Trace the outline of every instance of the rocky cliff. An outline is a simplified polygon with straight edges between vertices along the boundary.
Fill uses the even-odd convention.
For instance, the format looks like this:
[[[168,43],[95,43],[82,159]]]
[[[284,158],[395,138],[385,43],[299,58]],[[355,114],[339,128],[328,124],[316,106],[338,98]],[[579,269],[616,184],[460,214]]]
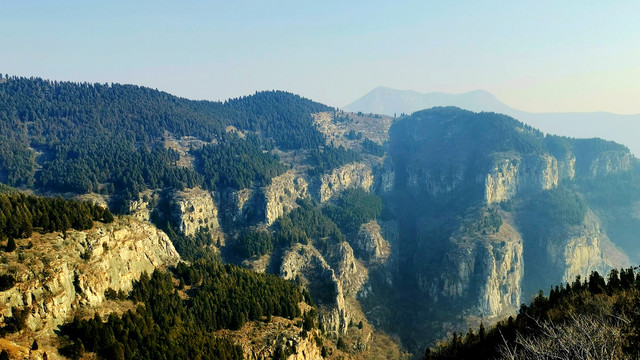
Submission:
[[[589,165],[589,175],[592,177],[596,177],[614,173],[627,172],[632,169],[633,157],[628,151],[616,150],[618,151],[606,151],[598,154]]]
[[[178,229],[185,235],[189,236],[193,236],[200,228],[204,228],[210,231],[216,231],[220,226],[218,218],[218,210],[211,192],[198,188],[193,188],[180,191],[175,191],[171,196],[172,211],[171,216],[174,222],[178,225]]]
[[[440,274],[437,279],[433,279],[429,273],[419,273],[418,278],[420,288],[437,302],[461,301],[476,310],[473,311],[486,316],[492,316],[512,312],[521,304],[521,283],[524,273],[523,250],[523,240],[506,214],[499,215],[501,224],[497,227],[479,225],[478,215],[484,218],[488,210],[482,209],[466,218],[458,231],[451,236],[449,249],[445,253],[441,269],[448,269]]]
[[[347,330],[351,317],[345,305],[345,294],[342,283],[337,276],[335,272],[320,253],[314,246],[297,244],[284,255],[279,274],[286,279],[302,281],[309,290],[312,296],[318,303],[321,309],[321,320],[326,330],[337,336],[345,334]]]
[[[317,185],[312,193],[320,202],[324,202],[328,200],[338,193],[350,188],[360,187],[368,191],[373,184],[374,178],[371,167],[363,163],[356,162],[345,165],[331,171],[330,173],[321,175]]]
[[[433,168],[418,166],[407,166],[406,171],[406,183],[407,187],[419,192],[423,192],[432,196],[437,196],[441,194],[448,194],[459,188],[467,179],[464,166],[452,164],[450,168]]]
[[[303,198],[308,196],[308,185],[306,180],[302,176],[291,170],[282,175],[272,178],[271,183],[265,187],[263,191],[265,198],[266,207],[265,212],[265,220],[267,225],[271,225],[276,219],[298,206],[295,201],[299,198]]]
[[[128,207],[126,210],[126,212],[137,219],[141,221],[151,221],[151,214],[158,203],[160,198],[160,195],[158,191],[149,190],[145,190],[139,194],[139,198],[128,202]]]
[[[381,233],[382,230],[378,222],[374,220],[361,225],[358,233],[353,243],[354,249],[359,257],[369,266],[376,265],[380,265],[386,263],[390,256],[391,248],[389,241],[386,240]]]
[[[398,266],[386,265],[380,270],[369,272],[374,281],[364,285],[367,313],[380,319],[379,325],[392,332],[395,315],[423,334],[422,340],[412,332],[399,332],[404,344],[414,351],[424,345],[427,334],[439,334],[466,329],[468,319],[489,319],[516,311],[520,304],[538,291],[561,282],[573,281],[576,275],[588,276],[591,271],[607,272],[610,268],[629,265],[628,259],[609,239],[607,232],[621,233],[622,229],[605,229],[593,211],[594,185],[613,194],[628,185],[627,180],[638,168],[629,152],[620,145],[598,139],[581,140],[547,136],[513,119],[495,114],[477,114],[454,108],[440,108],[418,112],[395,123],[390,130],[390,161],[393,165],[394,189],[384,197],[400,224],[399,241],[392,243],[389,259]],[[397,298],[416,297],[416,290],[423,301],[414,303],[411,311],[388,316]],[[362,234],[354,245],[357,254],[375,257],[372,236]],[[608,224],[626,224],[610,220],[622,214],[608,211],[614,204],[610,195],[606,208],[599,204],[598,214],[606,214]],[[444,312],[450,321],[425,324],[442,317]]]
[[[588,211],[582,223],[578,225],[567,228],[561,241],[549,241],[546,245],[548,257],[554,265],[563,270],[562,282],[572,282],[578,276],[584,279],[593,271],[597,271],[603,275],[613,267],[620,267],[632,265],[627,257],[614,247],[610,246],[610,241],[601,228],[600,220],[592,211]]]
[[[144,272],[150,273],[157,268],[176,264],[179,260],[179,256],[167,236],[150,224],[138,221],[132,218],[123,218],[111,224],[98,224],[92,229],[84,231],[69,231],[65,234],[56,233],[41,235],[19,241],[22,247],[29,243],[34,245],[29,248],[21,247],[19,251],[3,254],[2,273],[13,274],[18,283],[7,291],[0,292],[0,311],[3,317],[12,316],[12,308],[25,308],[30,310],[26,323],[31,331],[50,330],[68,320],[78,308],[98,306],[105,298],[105,291],[110,288],[116,290],[130,291],[133,282]]]
[[[316,338],[321,338],[322,334],[317,330],[312,330],[303,334],[301,326],[297,323],[300,319],[289,320],[284,318],[274,317],[271,321],[266,323],[260,322],[251,322],[246,324],[238,331],[232,331],[224,330],[219,332],[219,335],[230,337],[237,344],[241,347],[245,359],[250,360],[264,360],[280,358],[290,360],[318,360],[322,359],[321,352],[321,345],[319,348]]]
[[[319,306],[321,323],[326,331],[336,338],[346,335],[354,319],[366,321],[355,298],[357,294],[367,279],[368,275],[367,269],[354,257],[352,248],[345,242],[330,245],[324,255],[312,246],[299,244],[295,245],[284,255],[280,269],[280,274],[283,278],[300,281],[307,287]]]
[[[236,225],[240,225],[252,217],[258,212],[260,212],[261,205],[257,199],[258,195],[256,189],[247,188],[243,189],[237,190],[228,189],[221,192],[222,218],[225,222],[231,226]]]
[[[515,153],[499,153],[493,155],[489,171],[486,177],[484,186],[485,200],[488,204],[500,202],[514,198],[519,191],[535,191],[552,189],[558,186],[559,177],[558,162],[553,156],[547,154],[527,156],[523,157]]]

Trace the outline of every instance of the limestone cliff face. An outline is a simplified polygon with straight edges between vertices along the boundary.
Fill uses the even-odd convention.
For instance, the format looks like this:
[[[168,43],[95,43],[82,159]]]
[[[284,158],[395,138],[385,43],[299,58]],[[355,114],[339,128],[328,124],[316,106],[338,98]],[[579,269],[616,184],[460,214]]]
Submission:
[[[369,191],[373,183],[374,179],[371,167],[365,164],[354,162],[332,170],[329,174],[325,174],[320,177],[319,182],[313,194],[320,202],[324,202],[328,200],[336,194],[350,188],[360,187]]]
[[[514,311],[530,296],[562,281],[572,281],[576,275],[587,276],[594,270],[601,272],[630,263],[609,240],[590,208],[602,216],[604,223],[621,247],[634,242],[628,231],[618,228],[629,224],[628,217],[632,210],[610,200],[602,201],[591,184],[593,179],[607,175],[639,170],[638,163],[623,146],[597,139],[580,140],[546,135],[511,118],[491,113],[473,113],[454,108],[432,108],[396,121],[390,129],[389,156],[395,172],[393,192],[387,193],[375,188],[402,225],[398,243],[391,242],[391,255],[381,269],[370,267],[370,284],[365,284],[362,299],[366,312],[384,320],[378,322],[385,330],[394,331],[394,317],[404,316],[403,320],[418,329],[428,322],[419,336],[409,332],[399,334],[406,346],[411,347],[429,337],[434,341],[445,334],[468,328],[466,321],[473,317],[491,317]],[[410,296],[417,290],[422,293],[421,301],[414,304],[415,310],[398,311],[375,299],[386,292]],[[480,206],[498,212],[503,222],[497,231],[489,229],[499,221],[492,217],[479,223],[471,217]],[[363,235],[353,244],[356,254],[375,254],[373,236]],[[613,177],[598,185],[613,193],[624,184]],[[563,216],[585,209],[589,212],[584,221],[575,227],[576,219]],[[451,322],[443,325],[432,320],[446,312]],[[546,218],[542,215],[558,210],[558,215]]]
[[[265,215],[265,220],[267,225],[271,225],[279,217],[287,213],[298,206],[295,200],[308,196],[308,185],[306,180],[291,170],[281,175],[273,178],[270,185],[266,186],[263,190],[266,204]]]
[[[346,334],[350,323],[360,312],[359,308],[354,308],[348,304],[355,302],[355,296],[366,280],[368,275],[366,269],[353,257],[353,251],[348,243],[344,242],[339,244],[331,245],[326,258],[311,245],[297,244],[285,253],[280,270],[280,275],[286,279],[300,279],[318,303],[321,321],[326,331],[337,337]]]
[[[322,360],[321,351],[315,341],[315,337],[320,335],[318,330],[310,330],[306,336],[301,336],[302,328],[296,325],[296,319],[292,320],[275,317],[268,323],[256,322],[250,322],[244,325],[240,331],[231,331],[225,330],[218,332],[223,336],[231,338],[242,350],[245,359],[250,360],[267,360],[279,358],[280,355],[284,355],[287,360]]]
[[[492,316],[512,312],[520,305],[521,295],[521,281],[524,273],[523,250],[522,239],[506,216],[498,232],[487,234],[476,231],[470,231],[468,227],[462,226],[460,230],[453,234],[450,240],[451,245],[449,250],[445,253],[445,259],[442,268],[446,270],[441,273],[437,279],[433,279],[429,273],[422,273],[418,275],[420,289],[430,295],[435,302],[458,300],[464,300],[469,308],[474,308],[475,312],[488,316]]]
[[[445,169],[441,168],[437,169],[433,169],[421,167],[410,166],[406,169],[407,173],[407,187],[416,191],[427,193],[432,196],[449,193],[459,188],[466,181],[465,173],[466,167],[462,164],[452,164],[452,166]]]
[[[255,204],[256,202],[257,195],[255,190],[250,188],[246,188],[239,190],[226,190],[221,193],[222,217],[227,223],[231,224],[243,222],[249,218],[255,213],[257,204]]]
[[[341,282],[338,279],[334,271],[318,251],[313,246],[309,245],[295,244],[284,256],[280,270],[280,274],[283,278],[288,280],[299,279],[305,284],[312,296],[318,303],[321,313],[320,315],[326,330],[337,335],[342,335],[346,333],[350,318],[345,308],[344,293]]]
[[[171,197],[172,209],[171,215],[179,230],[185,235],[190,236],[194,235],[201,228],[205,228],[209,230],[215,230],[219,228],[218,209],[211,193],[201,188],[192,188],[174,192]]]
[[[514,198],[519,191],[531,190],[535,191],[552,189],[558,186],[559,177],[558,162],[553,156],[547,154],[523,156],[515,153],[499,153],[492,156],[491,166],[485,180],[485,201],[489,204],[495,203]]]
[[[558,158],[558,174],[560,179],[564,179],[573,180],[575,176],[576,170],[575,168],[576,164],[576,158],[573,154],[569,153],[562,157]]]
[[[107,289],[128,291],[143,272],[151,273],[155,268],[176,264],[179,260],[179,255],[166,235],[148,223],[138,221],[132,218],[126,218],[110,224],[100,224],[92,229],[84,231],[68,231],[65,238],[59,234],[34,235],[30,240],[34,245],[31,249],[20,249],[21,262],[11,258],[2,265],[4,273],[14,273],[18,283],[15,287],[0,293],[0,313],[4,316],[11,316],[12,307],[32,309],[26,322],[31,330],[51,329],[69,319],[75,309],[81,306],[97,306],[104,300],[104,294]],[[4,256],[16,258],[15,252]]]
[[[564,236],[560,239],[553,239],[549,241],[546,247],[549,258],[553,264],[564,270],[562,282],[572,282],[579,274],[583,279],[587,278],[592,271],[597,271],[603,274],[609,271],[613,262],[615,267],[624,265],[619,263],[621,258],[617,255],[617,260],[611,261],[603,250],[603,246],[608,240],[607,236],[602,231],[599,220],[593,212],[588,211],[582,224],[566,229]]]
[[[288,340],[287,344],[291,349],[292,354],[287,357],[287,360],[322,360],[323,358],[321,355],[321,350],[315,342],[311,337],[309,337],[302,339],[296,339]]]
[[[294,335],[289,338],[285,336],[281,336],[276,340],[276,344],[266,348],[258,349],[252,349],[245,353],[244,358],[248,360],[266,360],[275,359],[277,354],[290,354],[286,356],[286,360],[322,360],[321,350],[310,335],[305,338],[303,338],[298,335]]]
[[[395,172],[389,163],[385,165],[376,175],[376,192],[382,194],[388,193],[392,191],[395,184]]]
[[[543,154],[539,155],[528,155],[523,157],[520,173],[520,181],[521,185],[524,189],[543,190],[548,190],[557,187],[559,179],[558,166],[556,158],[548,154]]]
[[[149,190],[145,190],[139,194],[139,198],[128,203],[127,213],[141,221],[150,221],[152,211],[159,200],[159,195],[158,191]]]
[[[374,265],[378,265],[386,263],[389,258],[391,251],[390,243],[381,235],[381,226],[374,220],[362,225],[361,225],[358,233],[353,243],[354,249],[360,258],[362,258],[369,266]]]
[[[355,258],[353,248],[346,242],[342,242],[333,246],[329,246],[324,256],[332,268],[344,292],[345,296],[355,296],[362,286],[368,277],[368,270]]]
[[[632,166],[633,157],[629,152],[623,151],[607,151],[599,153],[595,159],[589,164],[589,175],[592,177],[597,177],[613,173],[626,172],[631,170]]]
[[[495,159],[486,177],[485,184],[485,200],[488,204],[495,203],[511,199],[516,195],[518,186],[518,174],[520,166],[520,158],[515,156]]]

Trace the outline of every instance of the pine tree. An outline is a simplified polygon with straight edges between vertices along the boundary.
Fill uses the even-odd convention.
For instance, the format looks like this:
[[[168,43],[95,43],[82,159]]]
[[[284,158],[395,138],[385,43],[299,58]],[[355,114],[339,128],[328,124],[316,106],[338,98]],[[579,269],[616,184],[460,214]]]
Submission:
[[[486,336],[486,331],[483,322],[481,322],[479,329],[479,334],[480,341],[482,341],[484,340]]]
[[[11,252],[15,251],[17,247],[16,244],[15,240],[13,238],[9,238],[8,243],[7,241],[6,249],[5,247],[6,252]]]

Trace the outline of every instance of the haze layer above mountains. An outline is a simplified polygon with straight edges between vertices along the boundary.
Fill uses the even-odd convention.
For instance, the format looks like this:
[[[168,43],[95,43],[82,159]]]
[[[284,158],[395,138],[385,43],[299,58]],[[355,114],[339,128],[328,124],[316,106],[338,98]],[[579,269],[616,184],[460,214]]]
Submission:
[[[391,115],[410,114],[416,111],[437,106],[454,106],[477,112],[485,111],[506,114],[537,128],[546,133],[579,138],[590,138],[597,137],[618,142],[627,146],[633,154],[640,155],[640,141],[636,135],[640,132],[640,114],[624,115],[602,112],[578,113],[534,113],[518,110],[503,103],[492,94],[483,90],[479,90],[458,94],[454,94],[435,92],[423,94],[412,90],[398,90],[380,86],[342,109],[347,111]]]

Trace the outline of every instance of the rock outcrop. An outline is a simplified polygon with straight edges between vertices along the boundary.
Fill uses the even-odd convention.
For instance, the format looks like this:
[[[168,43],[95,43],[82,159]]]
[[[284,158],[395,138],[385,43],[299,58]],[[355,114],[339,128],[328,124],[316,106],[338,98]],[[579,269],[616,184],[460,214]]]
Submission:
[[[510,222],[510,218],[505,216],[501,225],[497,231],[478,229],[475,224],[475,218],[465,225],[450,238],[451,247],[446,253],[442,268],[445,269],[435,281],[428,274],[424,273],[418,276],[421,289],[429,294],[431,298],[437,302],[462,301],[466,303],[468,307],[475,309],[474,313],[492,316],[513,312],[521,304],[521,282],[524,274],[523,243],[521,236]]]
[[[499,153],[493,155],[490,168],[485,180],[485,200],[487,204],[495,203],[511,199],[520,191],[531,191],[548,190],[558,186],[559,179],[558,162],[553,156],[547,154],[523,156],[515,153]]]
[[[380,265],[385,263],[389,258],[391,250],[390,243],[381,235],[381,226],[374,220],[362,225],[361,225],[357,236],[353,242],[354,251],[355,251],[359,258],[363,259],[368,266],[375,265]]]
[[[127,213],[141,221],[150,221],[151,217],[151,213],[159,201],[159,195],[157,191],[145,190],[139,194],[139,198],[128,203]]]
[[[271,183],[263,189],[266,204],[265,215],[265,220],[267,225],[271,225],[276,219],[297,207],[296,200],[308,196],[308,185],[305,179],[291,170],[281,175],[271,179]]]
[[[630,171],[632,167],[633,157],[628,151],[606,151],[598,154],[589,165],[589,175],[592,177],[596,177],[603,176],[608,174],[624,172]]]
[[[329,253],[327,259],[316,249],[311,245],[296,244],[284,255],[280,269],[280,275],[286,279],[296,279],[305,285],[319,306],[321,321],[325,330],[337,337],[346,334],[352,319],[360,311],[349,306],[350,300],[355,300],[355,296],[366,280],[368,275],[366,269],[354,258],[352,248],[345,242],[338,244],[330,245]]]
[[[180,191],[176,191],[171,197],[172,211],[171,215],[178,228],[184,235],[191,236],[195,235],[198,230],[202,228],[213,231],[219,228],[218,209],[211,193],[201,188],[193,188]]]
[[[250,322],[244,325],[240,331],[235,331],[223,330],[218,333],[223,336],[231,338],[242,350],[245,359],[250,360],[265,360],[281,358],[289,360],[322,360],[321,349],[316,342],[315,338],[321,336],[318,330],[311,330],[304,335],[301,326],[295,323],[297,319],[292,320],[275,317],[268,323],[256,322]]]
[[[489,204],[495,203],[511,199],[516,195],[518,187],[518,175],[520,164],[520,158],[514,155],[515,156],[507,156],[494,159],[493,163],[486,177],[485,184],[485,201]]]
[[[226,223],[230,225],[242,223],[255,216],[261,216],[255,214],[261,210],[262,205],[257,203],[257,190],[249,188],[238,190],[225,190],[220,193],[222,209],[222,218]]]
[[[395,184],[395,172],[392,167],[389,161],[376,173],[375,189],[376,188],[375,192],[382,194],[388,193],[392,191]]]
[[[346,241],[341,243],[329,246],[324,256],[327,261],[331,266],[343,290],[345,296],[355,296],[367,279],[368,277],[368,270],[355,258],[353,249]]]
[[[359,187],[369,191],[373,184],[374,178],[371,167],[363,163],[356,162],[345,165],[333,170],[329,174],[325,174],[320,177],[319,182],[313,194],[320,202],[325,202],[337,194],[347,189]]]
[[[329,265],[320,253],[320,252],[310,245],[297,244],[293,247],[284,255],[279,275],[288,280],[299,279],[308,289],[313,298],[317,301],[321,311],[321,318],[326,330],[333,333],[337,336],[342,335],[346,333],[350,318],[345,308],[344,293],[341,283],[336,276],[334,271]]]
[[[566,229],[563,239],[555,239],[548,242],[546,246],[548,257],[554,265],[563,270],[562,282],[573,282],[578,274],[581,278],[586,279],[592,271],[597,271],[602,274],[606,274],[611,268],[614,262],[616,267],[627,265],[623,263],[629,263],[622,254],[618,253],[615,259],[609,259],[607,253],[603,251],[603,246],[609,242],[607,235],[602,231],[599,219],[592,211],[588,211],[583,222],[579,225]]]
[[[427,168],[414,166],[410,166],[406,169],[407,173],[407,187],[417,192],[429,194],[431,196],[436,196],[450,193],[457,189],[466,181],[465,172],[465,167],[460,164],[457,164],[445,169],[439,168]]]
[[[558,175],[561,180],[563,179],[572,180],[574,179],[576,171],[576,158],[572,153],[567,153],[566,155],[557,159],[558,165]]]
[[[9,273],[14,275],[18,283],[12,288],[0,293],[0,312],[3,317],[12,316],[12,308],[25,308],[30,310],[26,325],[32,330],[52,329],[68,320],[75,310],[81,306],[98,306],[105,298],[105,290],[110,289],[128,291],[143,272],[151,273],[155,268],[177,264],[179,256],[166,234],[149,224],[130,218],[125,218],[110,224],[98,224],[92,229],[84,231],[68,231],[65,236],[58,233],[35,235],[30,239],[18,241],[22,243],[31,242],[34,247],[21,249],[14,253],[6,254],[2,266],[2,273]]]

